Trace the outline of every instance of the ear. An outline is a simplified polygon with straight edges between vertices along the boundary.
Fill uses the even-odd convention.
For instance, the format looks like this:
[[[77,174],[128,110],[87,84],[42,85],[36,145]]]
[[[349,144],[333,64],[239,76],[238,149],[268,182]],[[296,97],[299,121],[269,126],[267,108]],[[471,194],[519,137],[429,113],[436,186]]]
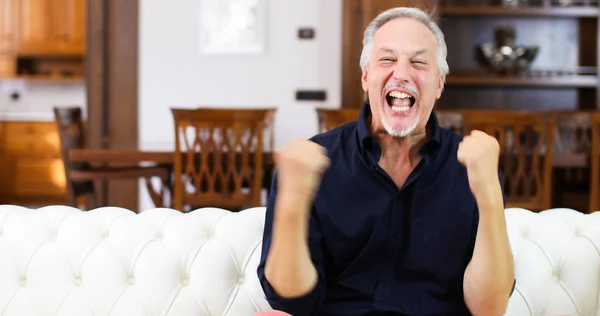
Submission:
[[[441,96],[443,89],[445,81],[445,78],[443,76],[439,76],[437,89],[436,94],[436,99],[439,99]]]
[[[367,76],[368,78],[367,71],[368,70],[364,70],[362,73],[361,79],[363,91],[368,92],[368,81]]]

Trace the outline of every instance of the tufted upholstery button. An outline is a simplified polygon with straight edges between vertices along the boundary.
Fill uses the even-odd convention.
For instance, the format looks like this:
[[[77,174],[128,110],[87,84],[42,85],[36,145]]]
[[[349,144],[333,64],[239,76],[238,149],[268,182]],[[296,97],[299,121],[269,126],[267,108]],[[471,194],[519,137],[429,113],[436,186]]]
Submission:
[[[81,279],[80,277],[76,277],[74,281],[75,286],[80,286],[81,284]]]
[[[189,279],[187,278],[183,278],[182,281],[182,286],[188,286],[189,284]]]
[[[25,276],[22,276],[20,279],[20,286],[24,287],[25,286],[27,285],[27,280]]]
[[[243,283],[245,278],[244,279],[244,275],[239,275],[237,278],[237,282],[238,284],[242,284]]]
[[[134,284],[134,280],[133,276],[129,276],[131,277],[128,277],[127,282],[129,285],[133,285]]]

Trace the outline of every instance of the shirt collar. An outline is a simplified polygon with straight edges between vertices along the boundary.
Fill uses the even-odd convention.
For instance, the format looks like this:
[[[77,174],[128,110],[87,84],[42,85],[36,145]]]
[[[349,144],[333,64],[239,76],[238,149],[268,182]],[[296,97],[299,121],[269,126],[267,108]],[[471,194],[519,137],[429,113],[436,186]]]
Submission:
[[[369,124],[371,113],[370,106],[368,102],[364,102],[361,108],[360,113],[358,117],[357,124],[357,132],[360,146],[361,150],[368,150],[369,147],[375,143],[370,131]],[[438,120],[436,115],[434,111],[432,111],[427,124],[429,131],[430,138],[427,142],[422,149],[423,150],[430,147],[430,146],[439,144],[440,140],[440,128]]]

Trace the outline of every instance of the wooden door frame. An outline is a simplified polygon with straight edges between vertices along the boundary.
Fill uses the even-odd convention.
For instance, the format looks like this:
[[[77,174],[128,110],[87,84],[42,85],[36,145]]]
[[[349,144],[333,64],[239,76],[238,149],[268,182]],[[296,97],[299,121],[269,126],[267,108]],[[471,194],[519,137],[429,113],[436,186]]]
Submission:
[[[96,148],[138,149],[138,30],[139,0],[94,0],[87,3],[86,54],[86,78],[85,82],[87,98],[88,128],[87,132],[88,142],[87,147]],[[133,210],[138,209],[138,180],[122,180],[100,181],[97,186],[100,205],[118,206]]]
[[[362,72],[359,65],[360,57],[362,46],[362,39],[364,30],[362,28],[362,5],[361,0],[343,0],[342,25],[342,104],[342,108],[360,108],[362,104],[360,100],[364,98],[360,84],[360,80]]]

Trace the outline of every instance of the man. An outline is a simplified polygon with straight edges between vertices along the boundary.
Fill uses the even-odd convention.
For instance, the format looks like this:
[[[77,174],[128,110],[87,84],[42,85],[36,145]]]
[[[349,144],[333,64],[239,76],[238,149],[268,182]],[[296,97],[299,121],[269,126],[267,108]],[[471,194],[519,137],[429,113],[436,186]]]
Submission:
[[[499,145],[494,138],[478,131],[463,137],[439,126],[433,108],[442,91],[448,69],[444,36],[428,15],[415,8],[395,8],[382,13],[366,28],[361,64],[363,70],[362,87],[368,96],[358,120],[307,140],[294,140],[280,154],[279,169],[267,207],[262,254],[258,275],[268,300],[273,308],[296,316],[315,315],[503,315],[514,284],[512,254],[509,246],[504,215],[504,197],[498,173]]]

